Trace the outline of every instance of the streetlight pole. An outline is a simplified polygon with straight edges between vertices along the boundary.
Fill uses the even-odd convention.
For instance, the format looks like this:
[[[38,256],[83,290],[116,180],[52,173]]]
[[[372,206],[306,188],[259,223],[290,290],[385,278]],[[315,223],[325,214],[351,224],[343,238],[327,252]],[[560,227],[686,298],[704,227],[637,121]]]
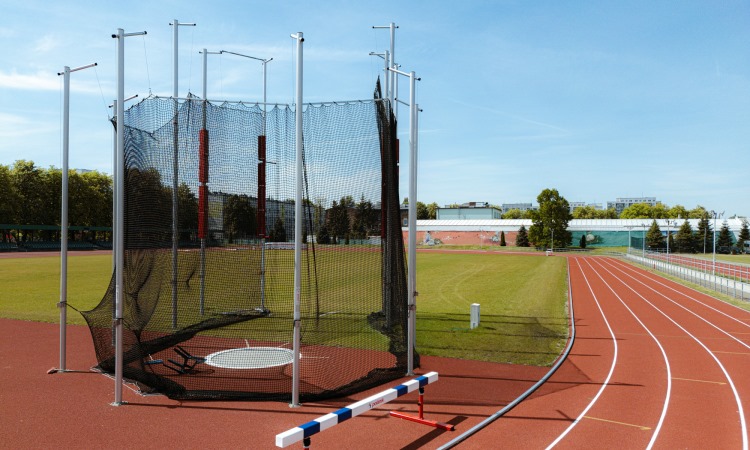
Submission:
[[[716,276],[715,275],[716,269],[715,271],[716,265],[716,222],[717,216],[723,216],[724,212],[721,212],[719,215],[716,211],[712,210],[711,212],[713,216],[714,220],[713,233],[713,241],[712,264],[712,275]]]
[[[666,219],[666,221],[668,229],[667,239],[666,246],[667,264],[669,264],[670,260],[669,253],[669,242],[671,234],[671,232],[670,227],[671,223],[670,219]]]
[[[629,251],[632,246],[631,235],[631,231],[633,227],[632,225],[629,225],[625,227],[628,229],[628,254],[629,252]]]

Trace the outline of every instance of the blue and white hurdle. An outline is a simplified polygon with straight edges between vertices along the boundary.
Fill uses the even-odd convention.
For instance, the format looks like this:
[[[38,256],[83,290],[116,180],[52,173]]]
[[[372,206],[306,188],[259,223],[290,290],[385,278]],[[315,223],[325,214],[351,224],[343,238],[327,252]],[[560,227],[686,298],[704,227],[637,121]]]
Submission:
[[[276,435],[276,446],[283,448],[302,440],[305,449],[310,448],[310,437],[322,431],[388,402],[394,399],[418,389],[419,393],[419,416],[415,417],[398,412],[389,412],[392,416],[450,431],[454,430],[454,425],[423,419],[423,404],[424,386],[438,380],[438,372],[430,372],[428,373],[349,405],[348,406]]]

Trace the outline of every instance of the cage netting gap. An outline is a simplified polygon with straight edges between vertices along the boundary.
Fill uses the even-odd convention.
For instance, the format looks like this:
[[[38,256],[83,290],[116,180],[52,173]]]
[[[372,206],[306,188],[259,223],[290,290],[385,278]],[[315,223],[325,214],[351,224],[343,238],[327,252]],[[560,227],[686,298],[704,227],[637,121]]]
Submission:
[[[124,116],[125,135],[124,324],[124,376],[148,392],[159,392],[176,399],[248,399],[289,401],[292,385],[291,351],[293,334],[294,211],[295,173],[294,110],[282,104],[264,111],[258,105],[207,102],[192,96],[178,102],[178,180],[173,165],[175,100],[151,96],[128,109]],[[385,383],[405,374],[407,302],[405,256],[400,222],[395,121],[388,101],[380,98],[378,85],[374,100],[309,105],[304,112],[304,167],[302,320],[300,401],[308,401],[344,395]],[[115,363],[111,328],[115,286],[111,284],[98,307],[83,313],[92,333],[99,369],[114,373]],[[177,184],[178,299],[176,311],[172,309],[172,194]],[[265,134],[265,180],[261,180],[258,145]],[[201,163],[200,133],[208,133],[208,162]],[[205,229],[199,232],[199,217],[205,216]],[[199,203],[201,189],[204,196],[202,212]],[[265,221],[257,216],[265,208]]]

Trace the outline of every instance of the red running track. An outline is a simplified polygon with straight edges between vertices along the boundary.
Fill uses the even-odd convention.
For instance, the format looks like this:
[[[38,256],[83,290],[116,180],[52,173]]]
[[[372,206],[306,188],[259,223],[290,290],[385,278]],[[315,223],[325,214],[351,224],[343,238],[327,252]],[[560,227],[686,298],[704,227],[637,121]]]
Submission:
[[[506,448],[707,448],[717,449],[748,448],[747,415],[750,410],[750,313],[612,258],[569,256],[569,262],[577,336],[569,358],[538,392],[486,429],[476,433],[483,441],[494,440]],[[473,448],[470,440],[462,448]]]

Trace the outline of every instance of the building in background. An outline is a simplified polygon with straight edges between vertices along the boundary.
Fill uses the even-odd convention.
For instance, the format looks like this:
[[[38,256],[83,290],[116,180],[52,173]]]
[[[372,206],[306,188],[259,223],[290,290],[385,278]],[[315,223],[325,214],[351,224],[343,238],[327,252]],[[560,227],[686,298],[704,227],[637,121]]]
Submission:
[[[602,204],[600,203],[596,203],[576,202],[569,202],[570,210],[571,213],[576,209],[588,206],[589,207],[591,207],[596,210],[603,210]]]
[[[536,210],[537,208],[531,203],[505,203],[501,205],[501,209],[502,213],[505,213],[512,209],[517,209],[523,212],[530,210]]]
[[[644,203],[652,206],[656,206],[658,202],[655,197],[636,197],[632,198],[618,198],[614,201],[607,202],[607,209],[615,209],[617,215],[619,216],[623,210],[630,206],[634,204]]]
[[[437,209],[436,220],[473,220],[496,219],[501,219],[502,211],[486,202],[468,202],[456,207],[446,207]]]

